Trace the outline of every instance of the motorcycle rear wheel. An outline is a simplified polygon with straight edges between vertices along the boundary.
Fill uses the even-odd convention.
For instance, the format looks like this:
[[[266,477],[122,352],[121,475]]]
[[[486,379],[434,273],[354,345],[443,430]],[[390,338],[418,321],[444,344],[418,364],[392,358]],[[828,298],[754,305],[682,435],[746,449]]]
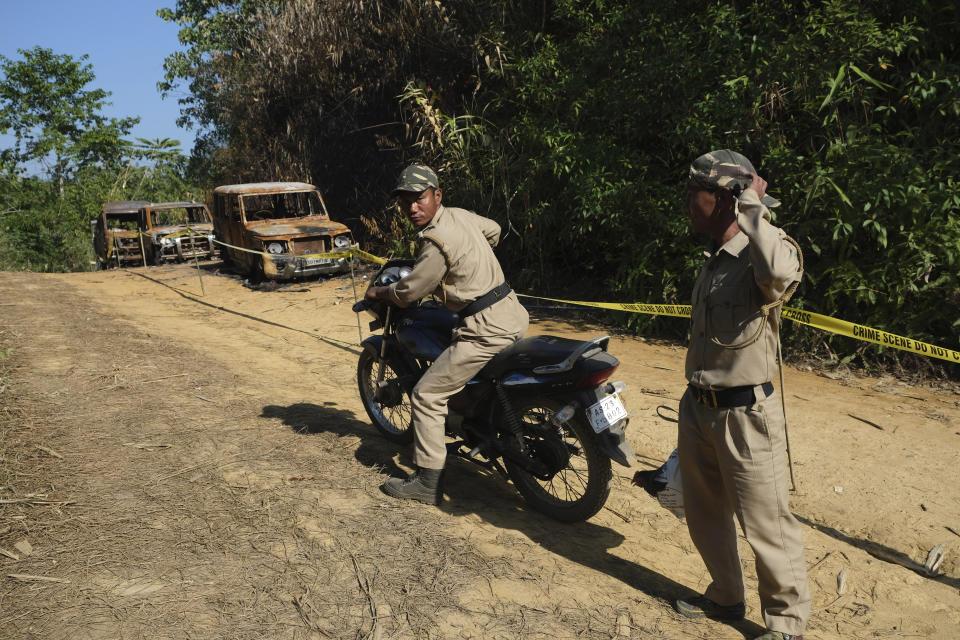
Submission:
[[[359,358],[357,370],[358,388],[363,405],[373,424],[386,439],[398,444],[407,444],[413,441],[412,410],[408,394],[403,391],[399,405],[391,406],[383,405],[375,396],[379,364],[375,357],[365,348]],[[397,378],[397,374],[387,363],[383,363],[384,371],[383,382],[391,382]]]
[[[549,480],[540,480],[509,459],[504,460],[508,472],[518,491],[530,506],[556,520],[567,523],[584,521],[596,514],[604,505],[610,493],[612,474],[611,461],[599,448],[592,429],[582,420],[581,416],[576,415],[561,428],[562,439],[570,453],[569,463]],[[561,403],[544,398],[514,402],[514,409],[522,423],[543,426],[548,424],[549,417],[563,407]]]

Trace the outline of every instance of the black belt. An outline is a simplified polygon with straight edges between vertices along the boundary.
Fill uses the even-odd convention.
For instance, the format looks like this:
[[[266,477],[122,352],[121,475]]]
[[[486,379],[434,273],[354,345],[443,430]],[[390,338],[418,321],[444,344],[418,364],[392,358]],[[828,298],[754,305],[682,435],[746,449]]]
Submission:
[[[461,319],[471,316],[491,306],[509,294],[512,290],[508,283],[504,282],[488,292],[479,297],[458,312]]]
[[[753,405],[758,399],[755,392],[756,385],[752,385],[728,388],[717,390],[702,389],[691,384],[689,388],[699,403],[711,408],[727,408]],[[772,382],[767,381],[760,386],[764,394],[761,400],[773,393],[774,388]]]

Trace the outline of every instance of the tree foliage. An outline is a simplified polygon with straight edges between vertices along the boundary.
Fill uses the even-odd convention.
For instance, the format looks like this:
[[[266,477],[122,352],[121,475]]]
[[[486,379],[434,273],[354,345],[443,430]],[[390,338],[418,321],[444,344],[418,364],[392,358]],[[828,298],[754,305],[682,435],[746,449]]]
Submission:
[[[960,331],[958,192],[960,67],[957,56],[958,11],[955,2],[858,3],[848,0],[724,3],[607,0],[528,3],[506,0],[419,2],[256,0],[234,3],[182,0],[160,15],[179,22],[188,52],[168,60],[167,89],[182,81],[191,88],[184,116],[207,129],[202,159],[213,177],[310,179],[326,188],[340,216],[363,214],[377,234],[401,233],[383,207],[392,177],[409,160],[426,161],[440,168],[449,200],[498,218],[508,233],[502,255],[514,285],[542,293],[592,294],[605,299],[686,302],[701,248],[680,210],[686,167],[694,157],[712,148],[736,148],[752,158],[784,205],[776,220],[806,248],[807,278],[793,304],[956,348]],[[787,325],[790,340],[853,358],[864,345]],[[627,320],[638,330],[683,333],[682,323],[634,315]]]
[[[0,133],[12,133],[15,141],[14,146],[6,151],[13,168],[21,168],[28,163],[38,163],[46,167],[59,187],[83,166],[116,161],[124,143],[122,139],[140,118],[107,118],[101,113],[109,93],[101,89],[85,88],[95,77],[90,65],[81,63],[88,58],[83,55],[79,61],[68,55],[58,55],[49,49],[35,47],[28,50],[19,50],[23,60],[11,60],[0,55]]]
[[[13,146],[0,150],[0,269],[25,269],[43,271],[83,270],[89,268],[93,255],[89,221],[97,217],[103,202],[111,200],[181,200],[190,189],[184,178],[187,160],[176,141],[167,139],[129,141],[124,138],[139,118],[108,118],[101,113],[110,94],[104,90],[87,88],[96,79],[91,66],[69,56],[38,47],[20,52],[24,59],[15,61],[0,57],[0,132],[13,134]]]

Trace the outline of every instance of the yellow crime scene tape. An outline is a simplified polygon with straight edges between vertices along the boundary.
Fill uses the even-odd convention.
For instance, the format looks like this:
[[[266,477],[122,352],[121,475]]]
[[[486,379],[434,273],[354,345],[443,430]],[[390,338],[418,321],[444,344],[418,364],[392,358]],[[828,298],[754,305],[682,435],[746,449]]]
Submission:
[[[678,317],[691,317],[691,305],[660,304],[636,303],[615,303],[595,302],[575,301],[551,298],[540,296],[521,294],[516,294],[520,297],[534,298],[556,302],[612,310]]]
[[[349,247],[348,249],[330,252],[302,254],[294,254],[294,258],[312,259],[317,258],[327,259],[344,258],[354,256],[360,259],[378,264],[385,264],[387,260],[364,251],[356,247]],[[271,257],[278,255],[240,247],[214,239],[214,243],[241,251],[249,253]]]
[[[785,307],[781,315],[796,322],[860,340],[957,363],[960,363],[960,352],[917,340],[858,324],[811,312],[793,308]]]
[[[174,238],[186,235],[208,236],[213,234],[212,230],[207,232],[196,230],[188,227],[181,231],[175,232],[161,236],[161,239],[165,239]]]
[[[796,322],[833,333],[876,344],[960,364],[960,352],[874,328],[803,310],[784,306],[781,316]],[[532,298],[573,305],[619,311],[676,317],[691,317],[691,305],[669,304],[593,302],[567,300],[526,294],[516,294],[520,297]],[[352,256],[377,264],[385,264],[387,260],[351,246],[348,250],[323,253],[297,255],[298,258],[339,258]],[[274,255],[244,248],[213,240],[218,244],[251,253],[268,256]]]
[[[940,359],[960,364],[960,352],[874,328],[803,310],[784,306],[781,316],[799,323],[837,334],[880,345]],[[522,297],[533,298],[568,304],[628,312],[679,317],[691,317],[691,305],[631,303],[613,303],[574,301],[521,294],[517,294]]]

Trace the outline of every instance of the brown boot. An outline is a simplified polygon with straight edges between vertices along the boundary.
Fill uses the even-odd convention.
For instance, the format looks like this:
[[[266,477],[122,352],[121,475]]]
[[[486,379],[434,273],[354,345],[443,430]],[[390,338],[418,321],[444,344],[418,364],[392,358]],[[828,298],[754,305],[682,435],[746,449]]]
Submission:
[[[416,500],[428,504],[439,505],[442,497],[440,482],[443,470],[439,469],[418,468],[416,472],[410,475],[405,479],[394,477],[387,479],[381,487],[385,493],[395,498]]]

